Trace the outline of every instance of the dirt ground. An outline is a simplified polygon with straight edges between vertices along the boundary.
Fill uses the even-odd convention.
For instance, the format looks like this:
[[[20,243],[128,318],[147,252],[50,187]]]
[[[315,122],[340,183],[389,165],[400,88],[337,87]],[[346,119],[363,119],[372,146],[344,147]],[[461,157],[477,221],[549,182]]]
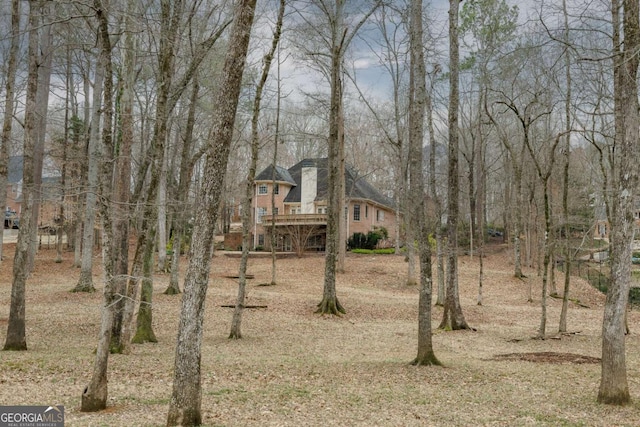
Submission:
[[[528,279],[515,280],[509,255],[498,247],[485,261],[484,305],[476,306],[478,259],[460,257],[460,291],[464,315],[475,331],[447,332],[434,330],[434,349],[443,367],[416,367],[408,365],[417,352],[417,288],[405,285],[406,264],[401,256],[349,255],[346,273],[338,276],[337,292],[348,313],[341,317],[322,317],[312,313],[322,294],[324,259],[316,255],[278,260],[277,286],[257,286],[271,280],[270,258],[251,258],[248,272],[255,276],[248,286],[248,304],[268,306],[244,312],[242,340],[228,340],[232,309],[220,306],[235,302],[236,280],[224,277],[237,273],[239,260],[219,253],[214,257],[208,295],[202,356],[203,418],[207,426],[567,426],[640,426],[640,313],[634,310],[628,315],[632,333],[627,339],[627,368],[633,404],[621,408],[596,404],[604,296],[579,279],[574,280],[569,316],[570,334],[556,335],[561,300],[548,299],[548,340],[533,340],[539,326],[541,281],[534,271],[527,271]],[[109,408],[99,413],[79,413],[81,391],[90,381],[100,320],[101,280],[100,266],[96,266],[94,278],[99,291],[90,295],[69,293],[75,285],[80,271],[72,266],[72,253],[65,253],[64,263],[54,264],[55,250],[40,250],[35,271],[29,279],[27,297],[27,352],[0,352],[0,405],[65,405],[67,426],[157,426],[165,424],[170,396],[180,296],[164,296],[168,275],[157,275],[154,286],[154,327],[159,343],[133,346],[131,355],[111,355],[109,365]],[[9,312],[13,244],[5,245],[5,260],[0,263],[0,340],[4,343]],[[437,306],[433,311],[434,327],[438,325],[442,312]],[[534,302],[527,303],[529,283],[533,286]]]

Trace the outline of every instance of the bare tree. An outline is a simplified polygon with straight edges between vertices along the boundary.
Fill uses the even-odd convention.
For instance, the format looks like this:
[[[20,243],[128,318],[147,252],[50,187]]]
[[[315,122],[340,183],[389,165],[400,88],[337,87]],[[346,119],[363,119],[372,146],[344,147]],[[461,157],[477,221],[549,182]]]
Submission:
[[[562,154],[564,158],[563,173],[562,205],[565,240],[564,253],[564,280],[562,305],[559,323],[559,332],[567,332],[567,318],[570,287],[570,282],[572,263],[571,235],[571,228],[569,224],[569,174],[571,143],[571,127],[572,85],[571,62],[571,51],[567,48],[564,54],[565,62],[566,93],[565,104],[565,141]],[[563,40],[567,46],[570,42],[569,25],[567,7],[567,1],[563,0],[562,4],[564,23]]]
[[[131,276],[135,279],[141,278],[141,293],[140,304],[136,321],[136,332],[132,340],[136,343],[155,342],[156,338],[152,325],[152,308],[154,256],[154,246],[157,242],[158,204],[158,193],[160,186],[162,168],[165,163],[166,143],[169,132],[168,125],[170,115],[204,59],[227,26],[228,21],[217,28],[201,43],[195,49],[193,55],[182,76],[176,79],[175,56],[178,48],[177,41],[183,17],[186,2],[162,0],[161,5],[161,29],[162,33],[158,55],[159,70],[159,88],[150,154],[141,167],[133,198],[141,194],[146,175],[149,171],[149,180],[144,197],[142,220],[134,257]]]
[[[16,73],[18,61],[17,56],[20,43],[20,0],[12,0],[11,25],[11,43],[8,55],[7,64],[5,92],[5,100],[2,133],[0,141],[0,206],[2,210],[3,225],[0,229],[0,263],[3,259],[4,210],[6,205],[6,192],[8,177],[9,146],[11,138],[13,119],[15,88]]]
[[[285,0],[281,0],[270,49],[264,56],[262,61],[263,67],[254,98],[251,126],[251,156],[249,172],[246,180],[245,197],[242,207],[242,223],[243,235],[241,260],[239,268],[239,281],[237,299],[233,314],[229,339],[238,339],[242,337],[241,330],[242,315],[246,296],[246,273],[251,241],[251,209],[253,198],[256,172],[259,150],[259,141],[258,128],[261,109],[262,95],[269,75],[270,67],[278,45],[282,31],[282,25],[285,9]],[[276,194],[272,186],[272,198]],[[273,168],[275,174],[275,164]]]
[[[55,13],[52,2],[42,1],[38,4],[42,18],[41,28],[39,29],[40,39],[38,66],[38,87],[36,97],[36,121],[35,128],[36,136],[33,155],[33,182],[34,202],[30,217],[22,216],[22,222],[31,221],[34,234],[29,253],[28,266],[29,271],[33,271],[36,252],[38,248],[37,238],[38,230],[38,223],[42,198],[42,181],[45,146],[45,138],[47,126],[47,117],[49,106],[49,99],[53,54],[53,34],[52,29],[55,21],[54,17]]]
[[[450,83],[448,121],[449,132],[448,169],[448,197],[447,220],[448,239],[447,244],[447,278],[443,316],[440,328],[448,330],[469,329],[463,314],[459,299],[458,280],[458,237],[457,239],[459,212],[459,167],[458,162],[459,152],[458,131],[459,85],[459,47],[458,32],[459,0],[449,0],[449,34],[450,56]]]
[[[418,323],[418,354],[411,364],[418,365],[436,365],[440,364],[433,351],[431,319],[432,291],[432,275],[431,252],[426,216],[423,168],[423,149],[425,106],[427,96],[426,85],[426,73],[422,40],[423,35],[422,12],[422,0],[412,0],[410,6],[410,53],[411,63],[410,67],[409,102],[409,131],[410,193],[413,206],[413,218],[416,223],[420,268],[419,316]]]
[[[185,208],[188,199],[187,195],[192,176],[195,163],[201,158],[202,151],[192,157],[192,150],[194,143],[194,129],[196,118],[196,109],[200,88],[197,75],[195,75],[193,81],[193,85],[190,98],[186,124],[183,137],[182,152],[180,158],[180,163],[178,185],[175,192],[176,205],[179,207],[174,214],[173,224],[172,247],[173,252],[172,257],[170,281],[169,285],[164,293],[170,295],[175,295],[180,293],[179,282],[179,262],[183,240],[185,239],[185,235],[187,218],[187,212]]]
[[[100,194],[99,207],[102,223],[103,265],[104,273],[104,284],[101,314],[101,323],[92,378],[89,384],[83,391],[81,398],[81,412],[94,412],[105,408],[108,394],[107,377],[107,369],[115,311],[115,305],[123,296],[116,293],[114,286],[114,271],[115,264],[113,242],[112,202],[113,158],[114,147],[112,134],[113,98],[112,45],[109,29],[109,17],[108,12],[101,0],[94,0],[94,7],[97,19],[100,50],[98,61],[104,74],[103,103],[94,104],[94,108],[101,104],[104,111],[103,119],[102,139],[97,161],[100,175],[98,190]]]
[[[120,103],[121,108],[120,117],[120,142],[118,146],[118,152],[114,153],[116,166],[116,176],[113,198],[114,202],[113,207],[114,240],[113,247],[115,263],[114,280],[114,288],[123,295],[127,297],[119,305],[122,310],[122,316],[116,315],[113,326],[111,348],[112,353],[127,352],[132,333],[131,322],[137,292],[137,286],[128,286],[129,280],[129,239],[131,175],[132,147],[134,143],[134,119],[133,104],[135,77],[136,54],[135,49],[134,30],[136,26],[135,17],[135,2],[128,2],[127,7],[127,13],[124,19],[125,23],[124,46]]]
[[[313,9],[311,13],[298,13],[304,21],[314,43],[306,43],[299,46],[308,56],[312,58],[330,85],[328,151],[328,198],[327,237],[324,287],[322,300],[318,305],[317,313],[338,315],[345,312],[336,295],[336,272],[344,270],[344,256],[346,249],[346,228],[344,211],[345,201],[344,166],[344,148],[343,63],[346,52],[353,38],[379,5],[380,1],[375,1],[368,10],[356,10],[357,19],[350,30],[346,20],[347,4],[346,0],[314,0],[309,2]],[[318,23],[317,16],[322,16]]]
[[[543,252],[544,250],[541,302],[541,320],[537,338],[544,339],[546,332],[547,308],[546,301],[549,278],[548,277],[549,263],[550,265],[552,251],[550,239],[551,229],[552,225],[549,180],[552,174],[555,160],[556,149],[561,140],[563,133],[556,137],[554,141],[547,150],[535,149],[539,152],[543,152],[537,157],[528,138],[526,142],[528,150],[531,156],[539,178],[542,184],[544,201],[543,207],[544,211],[544,225]]]
[[[275,189],[277,183],[276,180],[276,168],[278,159],[279,145],[281,142],[280,128],[281,106],[282,101],[280,69],[281,65],[280,50],[278,47],[277,54],[277,78],[276,101],[275,128],[274,135],[272,165],[272,189]],[[271,280],[270,285],[275,286],[277,282],[276,278],[277,274],[276,264],[277,258],[277,243],[278,235],[276,227],[272,227],[270,231],[271,259]],[[271,204],[272,214],[275,215],[276,205],[276,195],[275,191],[271,191]]]
[[[78,282],[73,290],[75,292],[95,292],[92,275],[96,212],[98,177],[98,163],[100,147],[99,142],[100,121],[102,113],[101,105],[104,80],[104,63],[98,60],[95,67],[92,102],[91,122],[87,152],[88,152],[87,183],[84,206],[85,212],[82,231],[81,271]]]
[[[638,87],[637,78],[639,62],[637,52],[640,47],[640,6],[638,0],[623,0],[621,5],[617,0],[611,0],[613,31],[614,104],[617,181],[614,188],[615,194],[611,219],[611,280],[605,304],[602,334],[602,367],[598,401],[602,403],[622,405],[630,401],[626,370],[625,345],[625,317],[630,285],[630,271],[631,245],[634,234],[633,212],[635,208],[638,180],[638,149],[640,120],[638,110]],[[620,13],[623,13],[622,22],[623,38],[620,33]]]
[[[233,127],[253,20],[256,0],[240,0],[236,5],[235,16],[218,93],[223,95],[218,98],[213,114],[213,125],[210,137],[202,186],[195,218],[189,264],[185,281],[175,358],[173,388],[167,421],[167,425],[179,425],[186,426],[202,424],[201,405],[201,380],[200,361],[204,314],[204,304],[208,283],[214,236],[224,178],[228,159]]]
[[[436,217],[435,222],[436,255],[437,273],[437,289],[436,306],[443,306],[445,299],[445,272],[444,253],[445,245],[443,227],[442,221],[443,207],[442,199],[438,191],[436,175],[436,151],[437,143],[435,133],[433,104],[434,90],[434,82],[440,70],[440,66],[435,66],[430,75],[430,87],[425,101],[427,125],[429,134],[429,189],[431,198],[433,202]]]
[[[28,23],[29,39],[28,51],[29,55],[27,90],[25,105],[25,128],[23,146],[23,194],[22,213],[25,219],[29,219],[33,208],[35,196],[33,192],[34,181],[33,172],[33,159],[35,147],[36,131],[36,105],[38,85],[38,75],[39,43],[38,30],[41,25],[41,13],[38,0],[30,0],[29,19]],[[13,263],[13,277],[10,308],[6,339],[3,350],[27,350],[26,333],[25,302],[26,281],[29,274],[29,254],[36,232],[31,221],[25,220],[19,231]]]
[[[155,120],[150,155],[151,168],[148,186],[144,198],[142,223],[138,236],[131,274],[134,280],[141,279],[141,296],[136,325],[136,331],[132,340],[134,343],[157,342],[152,324],[153,264],[154,247],[158,230],[159,205],[158,200],[161,184],[162,172],[165,167],[166,142],[168,133],[169,114],[172,108],[169,101],[175,74],[175,57],[177,50],[177,39],[183,16],[185,4],[182,0],[172,2],[164,0],[161,3],[161,31],[158,55],[159,76],[158,81],[158,96],[156,104]],[[121,304],[119,312],[123,312]]]

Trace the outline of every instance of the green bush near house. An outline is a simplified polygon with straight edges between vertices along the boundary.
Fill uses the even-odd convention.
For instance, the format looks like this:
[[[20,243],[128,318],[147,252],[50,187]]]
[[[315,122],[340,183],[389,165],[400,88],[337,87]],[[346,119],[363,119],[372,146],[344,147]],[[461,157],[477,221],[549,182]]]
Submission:
[[[360,248],[358,249],[352,249],[351,252],[357,254],[377,254],[382,255],[395,254],[395,250],[394,248],[372,249],[364,249]]]
[[[379,241],[383,240],[388,238],[388,233],[385,227],[376,227],[371,231],[366,234],[358,232],[354,233],[348,240],[348,245],[350,249],[375,249]]]

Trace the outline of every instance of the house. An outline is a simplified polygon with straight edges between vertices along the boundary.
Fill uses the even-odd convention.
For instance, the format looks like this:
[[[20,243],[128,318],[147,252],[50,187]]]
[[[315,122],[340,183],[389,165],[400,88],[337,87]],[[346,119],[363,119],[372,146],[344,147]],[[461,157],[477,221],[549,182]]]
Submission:
[[[17,216],[19,216],[21,210],[22,196],[22,184],[23,156],[10,156],[8,162],[7,188],[6,189],[6,203],[5,212],[11,212]]]
[[[603,204],[597,206],[595,209],[595,223],[593,227],[593,236],[594,240],[602,240],[608,244],[610,240],[611,226],[608,220],[605,208]],[[633,214],[634,219],[633,223],[636,230],[640,229],[640,202],[636,202]],[[635,238],[636,242],[634,245],[634,251],[636,247],[640,247],[640,242],[638,242],[638,234],[636,231]]]
[[[9,156],[6,196],[5,216],[19,219],[22,211],[23,193],[23,170],[24,160],[23,156]],[[38,224],[41,226],[45,225],[52,226],[58,213],[58,207],[61,199],[60,176],[50,170],[43,172],[42,180],[39,217]]]
[[[277,249],[287,251],[324,250],[326,239],[328,186],[327,158],[305,159],[288,169],[269,166],[256,176],[253,206],[252,230],[254,247],[270,249],[270,227],[275,227],[278,240]],[[396,221],[395,207],[393,201],[379,192],[352,168],[347,166],[345,172],[345,188],[347,204],[346,236],[350,236],[357,232],[365,234],[377,228],[393,229]],[[275,202],[272,208],[272,196]]]

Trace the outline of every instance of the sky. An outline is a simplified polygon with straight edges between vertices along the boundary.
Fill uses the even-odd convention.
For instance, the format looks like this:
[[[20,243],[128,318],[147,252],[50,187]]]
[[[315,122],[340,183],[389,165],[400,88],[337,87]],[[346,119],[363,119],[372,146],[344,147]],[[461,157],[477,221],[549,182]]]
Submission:
[[[356,73],[358,85],[368,98],[379,101],[389,100],[392,92],[391,80],[387,71],[380,63],[379,58],[371,51],[371,46],[376,44],[375,38],[380,35],[370,28],[364,31],[360,38],[355,37],[347,55],[346,68],[354,68]],[[291,94],[291,98],[302,101],[305,92],[328,91],[328,85],[323,77],[318,73],[314,71],[303,61],[295,58],[295,55],[290,55],[281,66],[281,73],[284,91]],[[431,22],[426,24],[431,26],[425,30],[437,34],[441,39],[437,48],[444,55],[434,61],[443,63],[443,68],[447,69],[447,37],[449,0],[434,0],[430,2],[425,0],[426,15]],[[506,0],[510,6],[517,5],[520,10],[520,18],[523,22],[531,12],[534,2],[530,0],[520,1]],[[351,83],[346,78],[348,87]],[[351,87],[352,93],[356,90]]]

